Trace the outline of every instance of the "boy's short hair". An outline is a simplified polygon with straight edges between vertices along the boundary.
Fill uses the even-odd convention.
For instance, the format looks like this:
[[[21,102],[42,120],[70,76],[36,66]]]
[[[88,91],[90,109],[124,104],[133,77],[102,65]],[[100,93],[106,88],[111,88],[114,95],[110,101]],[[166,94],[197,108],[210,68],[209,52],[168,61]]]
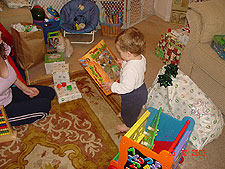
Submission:
[[[145,49],[146,45],[146,42],[143,34],[137,29],[133,27],[129,27],[131,28],[126,29],[123,31],[116,37],[115,42],[120,48],[121,50],[125,52],[127,51],[133,53],[131,54],[139,55],[143,53]]]

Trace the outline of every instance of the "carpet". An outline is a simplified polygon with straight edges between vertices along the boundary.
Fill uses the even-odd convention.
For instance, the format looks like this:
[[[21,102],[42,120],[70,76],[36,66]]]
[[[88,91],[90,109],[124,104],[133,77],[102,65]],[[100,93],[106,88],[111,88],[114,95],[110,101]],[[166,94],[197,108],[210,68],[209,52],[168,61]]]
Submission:
[[[115,98],[104,98],[94,86],[90,78],[84,70],[70,74],[71,79],[76,81],[83,98],[60,104],[58,104],[56,97],[52,102],[52,108],[49,116],[39,121],[29,125],[14,127],[17,132],[17,140],[0,144],[0,168],[10,169],[17,168],[24,169],[22,168],[35,169],[70,169],[74,168],[79,169],[103,169],[107,168],[111,159],[113,159],[118,152],[118,147],[114,142],[102,124],[105,119],[101,118],[101,114],[115,113],[112,109],[113,106],[108,105],[106,101]],[[46,80],[35,82],[35,84],[48,85],[52,85],[52,79],[46,79]]]
[[[93,90],[92,88],[92,91],[90,86],[94,87],[89,83],[93,83],[95,87],[104,99],[110,106],[114,111],[116,114],[120,113],[121,109],[121,104],[120,95],[116,94],[113,93],[107,96],[103,93],[103,92],[95,82],[85,70],[81,70],[77,71],[70,73],[70,77],[71,81],[75,80],[80,91],[84,93],[88,99],[90,99],[95,96],[96,97],[94,93],[98,93]],[[36,84],[42,85],[46,85],[50,86],[53,84],[53,80],[52,77],[46,77],[48,78],[33,81],[32,80],[31,85]]]
[[[121,110],[121,104],[120,95],[118,94],[113,93],[107,96],[104,93],[100,88],[90,76],[86,71],[82,70],[80,71],[78,71],[74,73],[70,73],[72,74],[70,75],[71,79],[75,79],[77,77],[85,77],[91,80],[92,82],[98,90],[98,91],[102,96],[105,100],[110,106],[114,111],[117,114],[119,114]],[[78,85],[81,89],[82,91],[82,86],[85,86],[83,82],[84,81],[80,81],[79,80]]]

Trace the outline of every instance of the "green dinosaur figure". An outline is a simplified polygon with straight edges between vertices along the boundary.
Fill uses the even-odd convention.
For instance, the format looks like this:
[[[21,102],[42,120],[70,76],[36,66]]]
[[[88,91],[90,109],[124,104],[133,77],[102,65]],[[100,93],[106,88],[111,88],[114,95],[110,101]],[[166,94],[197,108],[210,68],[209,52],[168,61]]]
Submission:
[[[94,67],[92,66],[88,67],[92,70],[92,74],[93,74],[97,77],[99,77],[95,70],[94,71]]]

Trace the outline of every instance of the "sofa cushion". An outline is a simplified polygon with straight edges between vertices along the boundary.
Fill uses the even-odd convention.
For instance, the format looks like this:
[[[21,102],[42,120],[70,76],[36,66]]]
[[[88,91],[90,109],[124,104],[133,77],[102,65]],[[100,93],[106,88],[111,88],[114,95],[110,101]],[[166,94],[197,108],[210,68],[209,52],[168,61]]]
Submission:
[[[195,54],[194,63],[197,65],[203,70],[210,76],[218,83],[224,87],[225,87],[225,76],[224,78],[225,72],[225,60],[222,59],[210,46],[211,43],[199,43],[196,47],[194,52],[193,53],[194,56]]]
[[[225,1],[223,0],[212,0],[214,1],[209,1],[197,3],[190,3],[188,7],[200,14],[202,18],[202,28],[200,42],[202,43],[206,42],[210,42],[213,38],[214,35],[224,35],[225,33]]]

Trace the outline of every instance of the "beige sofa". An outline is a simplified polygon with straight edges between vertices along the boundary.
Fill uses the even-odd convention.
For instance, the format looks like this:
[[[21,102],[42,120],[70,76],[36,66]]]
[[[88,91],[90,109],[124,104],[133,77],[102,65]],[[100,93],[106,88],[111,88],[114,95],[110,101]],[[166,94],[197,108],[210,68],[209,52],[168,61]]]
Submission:
[[[210,46],[212,40],[214,35],[225,35],[225,0],[213,0],[205,2],[197,3],[191,3],[187,12],[187,19],[190,26],[191,31],[190,35],[189,40],[181,56],[180,65],[180,69],[192,79],[199,87],[203,92],[209,96],[221,111],[225,115],[225,62]]]
[[[10,33],[11,31],[11,24],[13,24],[21,22],[33,23],[33,20],[32,15],[30,11],[29,7],[13,8],[8,8],[4,3],[3,7],[3,11],[0,12],[0,22]]]

